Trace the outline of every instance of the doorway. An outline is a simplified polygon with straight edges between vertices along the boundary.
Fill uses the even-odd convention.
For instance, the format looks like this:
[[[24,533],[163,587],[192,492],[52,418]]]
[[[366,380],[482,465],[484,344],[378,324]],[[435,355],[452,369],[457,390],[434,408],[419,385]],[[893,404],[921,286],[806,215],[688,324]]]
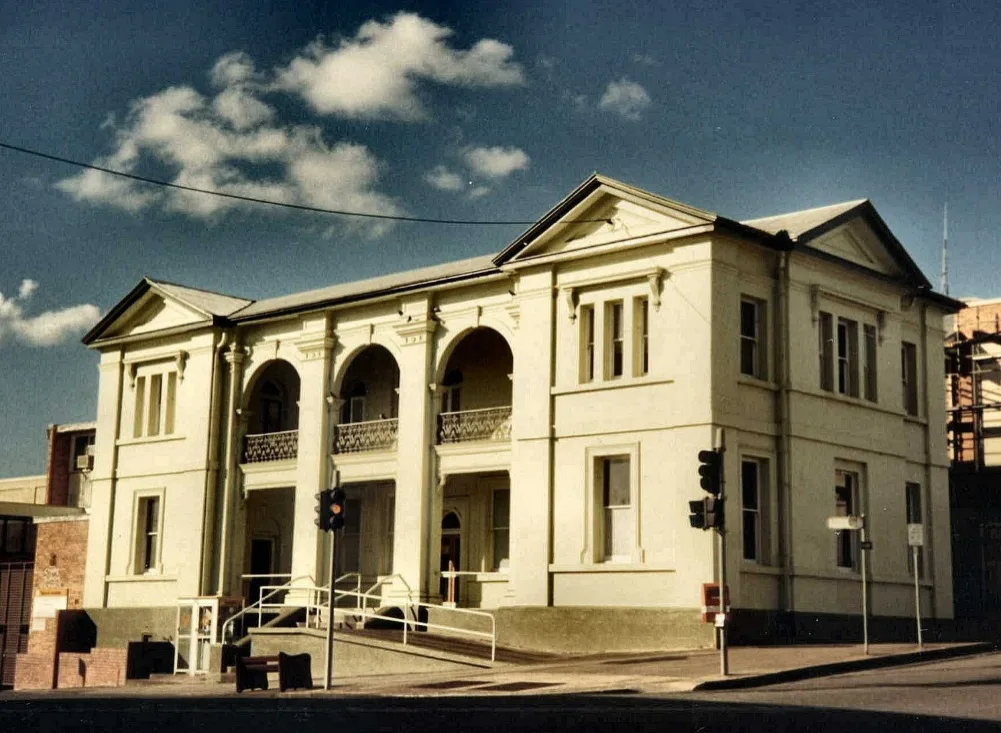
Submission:
[[[440,571],[447,572],[450,568],[450,563],[453,570],[457,571],[461,570],[461,521],[455,512],[448,512],[442,520]],[[459,578],[454,579],[452,597],[449,599],[449,579],[443,576],[440,581],[440,595],[444,601],[451,601],[458,604],[460,597],[460,587]]]
[[[275,539],[267,537],[256,537],[251,539],[250,558],[250,572],[251,576],[264,575],[273,575],[275,566]],[[252,604],[258,601],[261,587],[267,585],[277,585],[276,578],[251,577],[249,585],[249,595],[248,602]]]

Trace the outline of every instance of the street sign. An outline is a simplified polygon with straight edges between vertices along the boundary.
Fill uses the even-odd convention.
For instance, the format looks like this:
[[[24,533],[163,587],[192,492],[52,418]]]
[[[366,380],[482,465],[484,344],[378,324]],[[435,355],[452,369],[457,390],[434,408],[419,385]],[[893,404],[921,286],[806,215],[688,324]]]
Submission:
[[[912,547],[922,547],[924,543],[923,538],[924,540],[923,524],[908,524],[907,527],[908,541],[908,545]]]
[[[709,623],[713,623],[719,614],[720,609],[719,598],[719,585],[715,583],[704,583],[702,587],[703,596],[702,617],[703,622]],[[726,586],[725,593],[726,607],[723,611],[729,611],[730,599],[728,586]]]
[[[846,530],[852,531],[861,530],[864,525],[863,517],[858,516],[836,516],[827,518],[827,529],[843,531]]]

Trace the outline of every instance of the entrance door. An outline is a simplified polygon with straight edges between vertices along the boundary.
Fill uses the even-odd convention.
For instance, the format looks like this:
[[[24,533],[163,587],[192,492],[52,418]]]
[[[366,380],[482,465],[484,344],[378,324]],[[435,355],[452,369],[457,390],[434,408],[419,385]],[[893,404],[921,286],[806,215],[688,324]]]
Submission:
[[[273,538],[253,538],[251,542],[250,555],[250,575],[271,575],[274,571],[275,542]],[[249,586],[249,595],[248,602],[252,604],[258,601],[261,587],[267,585],[278,585],[275,578],[251,578]]]
[[[442,522],[441,552],[440,571],[449,571],[450,562],[453,570],[457,571],[461,569],[460,558],[460,520],[454,512],[450,512],[444,518]],[[448,578],[442,576],[440,584],[440,594],[444,602],[449,600],[448,588],[449,582]],[[454,582],[452,601],[458,604],[460,583],[457,577]]]

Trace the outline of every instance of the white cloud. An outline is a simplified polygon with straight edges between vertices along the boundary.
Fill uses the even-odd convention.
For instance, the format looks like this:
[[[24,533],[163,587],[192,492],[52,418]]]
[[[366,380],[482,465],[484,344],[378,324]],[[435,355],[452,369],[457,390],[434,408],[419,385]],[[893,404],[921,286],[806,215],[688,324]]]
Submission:
[[[96,306],[88,304],[72,306],[60,310],[46,311],[36,316],[26,317],[23,306],[38,288],[38,283],[31,279],[23,279],[15,298],[7,298],[0,292],[0,345],[9,337],[26,344],[34,346],[53,346],[86,331],[100,319],[100,311]]]
[[[275,111],[259,99],[250,86],[238,85],[225,88],[210,100],[190,87],[172,87],[133,103],[123,123],[109,122],[115,132],[117,149],[95,164],[126,172],[135,172],[142,161],[151,160],[174,171],[171,182],[181,185],[280,202],[395,216],[404,212],[394,200],[376,190],[381,165],[366,147],[344,141],[328,146],[318,128],[310,125],[280,126],[274,123]],[[259,206],[248,202],[173,189],[159,189],[89,169],[57,183],[58,187],[78,200],[136,211],[154,204],[198,218],[214,217],[237,207]],[[384,231],[386,226],[373,224],[369,231]],[[220,78],[233,78],[234,74],[219,74]]]
[[[464,187],[462,178],[456,173],[451,171],[443,165],[439,165],[424,175],[424,180],[433,187],[440,190],[451,191],[459,191]]]
[[[465,162],[474,173],[490,178],[496,179],[505,177],[516,171],[527,169],[530,162],[529,156],[521,149],[514,147],[495,147],[474,147],[466,148],[463,152],[463,158]]]
[[[411,13],[399,13],[384,23],[374,20],[364,23],[353,38],[342,39],[336,46],[328,46],[322,39],[315,42],[276,74],[276,88],[299,93],[316,112],[354,118],[414,120],[425,118],[426,113],[417,93],[419,82],[426,81],[447,85],[471,87],[493,87],[519,85],[525,82],[522,66],[512,60],[513,48],[495,39],[481,39],[467,50],[458,50],[447,45],[452,30]]]
[[[602,110],[615,113],[626,119],[634,121],[640,119],[641,112],[651,104],[651,98],[645,89],[640,85],[625,78],[616,81],[610,82],[606,88],[598,106]]]
[[[647,66],[656,66],[660,64],[657,58],[651,55],[647,54],[634,53],[631,58],[634,63]]]
[[[18,298],[21,300],[27,300],[37,290],[39,285],[38,282],[32,279],[23,279],[19,287]]]

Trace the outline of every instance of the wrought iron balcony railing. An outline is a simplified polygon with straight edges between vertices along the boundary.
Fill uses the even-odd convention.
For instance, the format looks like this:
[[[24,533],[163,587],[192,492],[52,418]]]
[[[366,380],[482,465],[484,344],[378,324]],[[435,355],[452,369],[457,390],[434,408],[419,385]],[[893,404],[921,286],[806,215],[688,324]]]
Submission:
[[[259,434],[245,435],[242,463],[253,463],[296,459],[298,450],[298,430]]]
[[[511,437],[511,425],[512,409],[510,405],[483,409],[441,413],[438,417],[437,439],[440,444],[456,443],[472,441],[508,441]]]
[[[364,422],[339,424],[335,426],[334,435],[334,452],[339,454],[375,451],[395,450],[397,446],[398,424],[398,418],[391,418]]]

